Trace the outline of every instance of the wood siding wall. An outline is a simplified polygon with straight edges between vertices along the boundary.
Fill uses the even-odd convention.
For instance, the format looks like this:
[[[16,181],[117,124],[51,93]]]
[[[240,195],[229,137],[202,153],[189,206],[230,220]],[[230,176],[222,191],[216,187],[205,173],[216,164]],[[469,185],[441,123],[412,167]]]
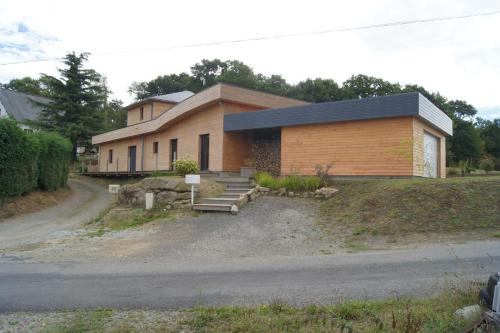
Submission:
[[[446,138],[443,133],[436,130],[423,121],[413,117],[413,175],[422,177],[424,173],[424,131],[438,138],[438,144],[439,148],[438,155],[438,177],[442,178],[446,178]]]
[[[173,107],[175,104],[168,103],[164,102],[152,102],[150,103],[146,103],[128,110],[127,115],[127,126],[129,126],[154,119]],[[143,117],[142,121],[140,118],[140,112],[141,106],[143,109]]]
[[[199,162],[199,136],[203,134],[209,134],[210,145],[209,166],[209,171],[223,171],[223,149],[224,145],[223,118],[225,109],[237,110],[246,107],[225,103],[217,103],[217,104],[198,110],[169,127],[160,131],[144,135],[144,171],[161,170],[168,170],[170,166],[170,139],[178,139],[178,158],[187,157]],[[142,136],[137,136],[130,139],[119,140],[107,143],[101,145],[99,171],[116,171],[116,159],[119,159],[118,171],[128,171],[128,163],[123,161],[128,161],[128,146],[135,144],[137,148],[137,170],[141,171]],[[237,156],[238,146],[243,147],[238,140],[232,140],[230,145],[226,145],[228,152],[225,156]],[[112,164],[106,166],[109,149],[113,149],[114,160]],[[158,154],[153,153],[153,142],[158,142]]]
[[[306,175],[315,175],[315,164],[324,165],[334,163],[330,173],[334,175],[357,176],[413,176],[412,147],[411,143],[413,127],[413,121],[411,117],[402,117],[400,118],[382,119],[362,121],[354,121],[316,125],[297,126],[282,128],[281,145],[281,173],[285,175],[295,173]]]

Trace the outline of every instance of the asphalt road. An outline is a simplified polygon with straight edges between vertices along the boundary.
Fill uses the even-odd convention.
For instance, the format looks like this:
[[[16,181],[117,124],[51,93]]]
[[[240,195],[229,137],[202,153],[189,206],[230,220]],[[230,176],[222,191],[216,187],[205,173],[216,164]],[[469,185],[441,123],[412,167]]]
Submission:
[[[93,308],[138,308],[175,309],[200,305],[248,305],[280,299],[291,304],[300,305],[314,302],[329,303],[345,299],[383,298],[401,296],[422,296],[434,293],[455,277],[485,280],[493,272],[500,270],[500,242],[485,242],[468,245],[460,245],[452,248],[438,247],[407,251],[395,251],[337,256],[311,257],[300,262],[273,260],[255,263],[243,261],[222,264],[200,263],[195,270],[192,265],[173,266],[168,263],[157,263],[27,264],[1,263],[0,268],[0,312],[21,311],[46,311],[60,309]]]

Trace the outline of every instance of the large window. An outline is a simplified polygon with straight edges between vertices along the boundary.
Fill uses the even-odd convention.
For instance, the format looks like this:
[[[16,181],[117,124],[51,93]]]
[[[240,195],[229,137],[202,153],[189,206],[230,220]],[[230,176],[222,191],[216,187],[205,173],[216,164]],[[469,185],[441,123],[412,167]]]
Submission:
[[[113,161],[113,149],[110,149],[108,153],[108,162],[110,165]]]

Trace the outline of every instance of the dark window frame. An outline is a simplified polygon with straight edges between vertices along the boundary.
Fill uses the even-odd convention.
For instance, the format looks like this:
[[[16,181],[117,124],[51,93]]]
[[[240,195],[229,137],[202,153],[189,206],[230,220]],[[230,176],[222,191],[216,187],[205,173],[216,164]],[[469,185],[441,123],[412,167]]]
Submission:
[[[108,152],[108,163],[111,164],[113,163],[113,149],[109,149]]]
[[[140,120],[143,120],[144,118],[144,107],[140,107]]]
[[[158,141],[154,141],[156,142],[153,142],[153,154],[158,154],[159,149],[159,145]]]

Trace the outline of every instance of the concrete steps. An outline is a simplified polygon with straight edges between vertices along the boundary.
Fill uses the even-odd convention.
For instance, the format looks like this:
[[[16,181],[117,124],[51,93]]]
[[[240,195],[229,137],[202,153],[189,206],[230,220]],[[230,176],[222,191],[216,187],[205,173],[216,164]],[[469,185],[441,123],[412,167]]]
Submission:
[[[250,184],[249,180],[236,177],[219,177],[216,181],[226,186],[226,191],[217,197],[207,198],[202,198],[199,203],[193,205],[193,209],[199,211],[215,211],[236,213],[241,206],[248,201],[248,194],[253,192],[254,187]]]
[[[231,210],[232,205],[230,204],[201,204],[203,203],[193,205],[193,210],[203,211],[213,211],[230,212]]]

